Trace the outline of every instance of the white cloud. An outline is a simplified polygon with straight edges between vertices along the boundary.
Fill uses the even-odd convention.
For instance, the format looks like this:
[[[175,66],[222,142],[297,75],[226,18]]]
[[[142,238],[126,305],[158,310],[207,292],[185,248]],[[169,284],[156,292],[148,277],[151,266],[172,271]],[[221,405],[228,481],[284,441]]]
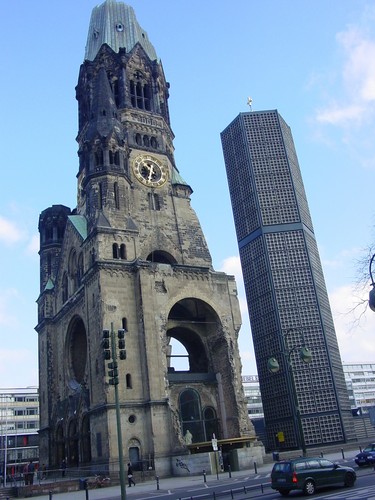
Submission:
[[[220,270],[226,273],[235,277],[237,285],[239,303],[242,319],[248,318],[248,311],[247,302],[245,294],[241,264],[239,256],[232,256],[225,259],[222,264]]]
[[[220,270],[228,274],[233,275],[235,276],[236,280],[241,280],[241,283],[243,279],[242,276],[242,270],[241,266],[240,257],[238,256],[230,256],[224,260],[220,268]]]
[[[326,75],[318,77],[315,73],[310,80],[310,86],[319,85],[324,93],[326,101],[325,105],[319,107],[315,114],[315,118],[318,123],[344,127],[356,125],[362,125],[372,119],[375,114],[375,36],[368,28],[367,20],[364,16],[364,20],[349,26],[343,31],[336,34],[336,40],[342,57],[341,65],[337,70],[333,79],[334,67],[329,69]]]
[[[19,322],[13,312],[15,308],[10,305],[15,302],[19,296],[17,289],[8,289],[6,290],[0,290],[0,325],[3,327],[15,326],[14,325]]]
[[[336,289],[329,295],[341,356],[343,362],[375,362],[375,345],[374,341],[375,319],[375,314],[367,307],[368,289],[365,289],[360,295],[355,291],[351,285],[346,285]]]
[[[345,54],[345,64],[343,70],[343,79],[349,94],[353,100],[357,99],[364,102],[375,101],[375,40],[373,40],[357,26],[351,26],[344,32],[338,33],[337,40],[343,49]]]
[[[31,239],[28,244],[27,247],[27,252],[28,254],[37,255],[40,247],[40,244],[39,235],[36,234],[31,237]]]
[[[1,216],[0,217],[0,240],[8,244],[14,244],[20,241],[24,238],[24,232],[13,222]]]
[[[17,349],[0,349],[0,374],[2,382],[2,387],[25,387],[25,382],[27,385],[38,386],[38,364],[36,352],[26,349],[15,348]]]
[[[317,111],[316,115],[316,119],[318,122],[327,123],[332,125],[341,124],[345,124],[349,122],[352,124],[354,119],[356,121],[361,121],[365,108],[358,105],[344,106],[340,104],[333,103],[330,107]]]

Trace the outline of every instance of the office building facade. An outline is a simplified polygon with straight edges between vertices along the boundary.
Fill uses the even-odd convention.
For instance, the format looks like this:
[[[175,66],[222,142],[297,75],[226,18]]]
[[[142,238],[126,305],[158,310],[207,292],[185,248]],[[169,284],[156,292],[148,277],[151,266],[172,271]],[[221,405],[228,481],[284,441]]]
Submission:
[[[27,388],[0,389],[0,458],[1,470],[0,475],[4,477],[6,476],[9,483],[20,476],[23,472],[25,466],[31,459],[37,468],[39,459],[39,392],[37,387],[29,387]]]
[[[307,447],[347,442],[355,439],[352,417],[339,350],[315,236],[297,157],[290,128],[276,110],[240,113],[221,134],[222,144],[247,299],[267,433],[267,446],[270,450],[281,444],[286,448],[299,448],[303,439]],[[312,354],[311,364],[304,363],[299,355],[302,347],[308,347]],[[277,360],[280,370],[276,373],[270,373],[270,358]]]

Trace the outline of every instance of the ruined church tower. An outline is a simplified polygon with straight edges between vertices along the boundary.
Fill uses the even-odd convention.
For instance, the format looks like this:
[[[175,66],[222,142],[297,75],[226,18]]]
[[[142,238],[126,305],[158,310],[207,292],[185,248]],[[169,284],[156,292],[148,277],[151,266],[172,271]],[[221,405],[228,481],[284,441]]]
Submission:
[[[224,448],[231,438],[243,442],[255,439],[253,428],[248,418],[241,379],[241,366],[237,342],[241,322],[235,278],[213,269],[211,258],[198,218],[190,203],[192,189],[179,172],[174,159],[173,135],[168,108],[169,87],[160,61],[146,33],[140,26],[131,7],[115,0],[107,0],[92,11],[84,62],[80,69],[76,91],[79,119],[78,141],[77,206],[73,209],[57,204],[42,211],[39,221],[40,243],[40,294],[38,300],[38,322],[41,418],[40,423],[40,461],[55,469],[65,458],[69,467],[115,463],[118,457],[114,384],[118,381],[124,456],[137,469],[155,468],[160,474],[171,473],[171,457],[195,451],[216,436]],[[106,330],[115,331],[118,375],[110,379],[108,365],[113,354],[102,341]],[[186,358],[174,357],[174,347],[183,345]],[[125,334],[125,341],[117,345],[117,332]]]

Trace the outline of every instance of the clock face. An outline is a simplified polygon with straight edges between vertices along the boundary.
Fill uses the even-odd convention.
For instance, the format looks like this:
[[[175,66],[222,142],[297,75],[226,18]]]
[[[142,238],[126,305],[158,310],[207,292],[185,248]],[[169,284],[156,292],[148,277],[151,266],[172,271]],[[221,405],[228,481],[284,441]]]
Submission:
[[[147,186],[156,187],[162,186],[166,182],[167,178],[167,170],[161,162],[156,158],[150,155],[139,155],[134,161],[133,166],[133,170],[136,177],[139,181]]]

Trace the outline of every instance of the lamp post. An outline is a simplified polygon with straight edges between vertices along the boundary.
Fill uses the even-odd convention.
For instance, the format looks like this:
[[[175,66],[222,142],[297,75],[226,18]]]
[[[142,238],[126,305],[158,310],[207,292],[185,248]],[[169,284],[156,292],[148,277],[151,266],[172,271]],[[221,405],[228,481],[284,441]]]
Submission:
[[[369,293],[369,301],[368,301],[370,309],[375,312],[375,284],[372,271],[372,266],[375,258],[375,254],[373,254],[370,260],[369,265],[369,273],[371,280],[371,284],[372,288]]]
[[[299,441],[302,450],[303,456],[306,456],[306,445],[304,437],[302,422],[297,393],[291,357],[292,353],[298,350],[301,360],[305,363],[310,363],[312,359],[312,354],[309,348],[308,348],[303,344],[299,346],[295,346],[289,349],[287,347],[286,336],[294,330],[289,330],[281,334],[282,344],[282,351],[280,352],[285,358],[290,376],[290,382],[295,410],[294,411],[294,418],[298,433]],[[274,357],[269,358],[267,364],[268,370],[272,373],[277,373],[281,369],[277,358],[273,356]],[[298,333],[302,336],[301,332]]]
[[[124,466],[122,440],[121,419],[118,387],[119,381],[118,372],[117,351],[113,323],[111,323],[111,331],[107,330],[103,330],[103,341],[102,341],[104,352],[104,358],[107,360],[112,360],[108,365],[109,384],[114,386],[115,392],[116,421],[117,425],[118,448],[119,464],[120,485],[121,491],[121,500],[126,500],[126,490]],[[124,335],[125,337],[125,330],[121,328],[118,332],[118,338],[119,356],[121,360],[126,359],[125,342]]]

